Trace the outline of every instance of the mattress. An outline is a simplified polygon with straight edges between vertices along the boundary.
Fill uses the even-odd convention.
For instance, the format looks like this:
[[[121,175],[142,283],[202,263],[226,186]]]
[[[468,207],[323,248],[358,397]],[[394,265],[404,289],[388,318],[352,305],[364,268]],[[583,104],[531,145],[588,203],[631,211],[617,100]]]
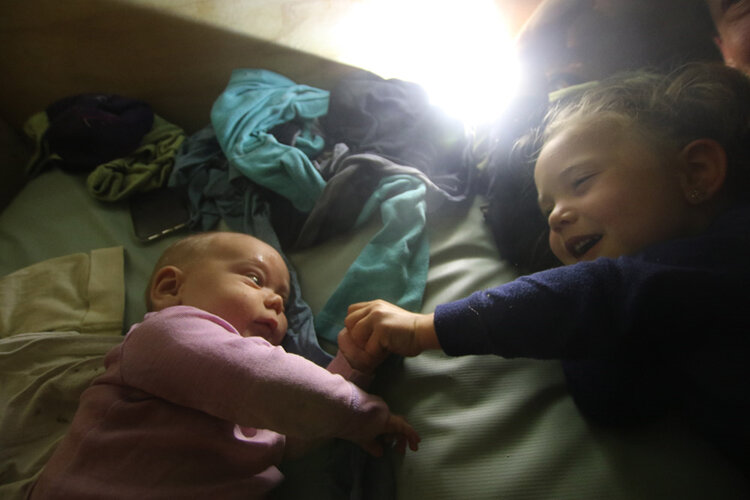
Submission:
[[[747,498],[746,484],[710,447],[676,423],[666,422],[645,428],[617,430],[594,427],[581,418],[567,393],[559,362],[477,356],[450,357],[438,352],[427,352],[413,358],[388,360],[380,369],[371,390],[382,395],[395,412],[405,415],[422,436],[421,448],[402,457],[394,454],[362,464],[374,480],[364,485],[364,498],[393,497],[401,499],[510,498]],[[126,203],[97,202],[87,193],[83,177],[52,169],[32,179],[0,216],[0,293],[3,330],[0,334],[0,406],[0,497],[21,499],[23,490],[38,473],[69,422],[80,392],[101,369],[101,357],[120,340],[124,328],[144,315],[143,294],[152,265],[161,252],[178,234],[144,245],[135,239]],[[427,229],[430,255],[422,311],[431,312],[436,305],[515,278],[515,270],[499,258],[491,234],[481,215],[482,198],[474,195],[459,203],[446,204],[429,214]],[[320,311],[379,226],[376,220],[307,249],[287,254],[298,274],[303,296],[315,314]],[[326,463],[315,455],[291,468],[278,498],[337,498],[321,479]],[[56,293],[54,287],[19,302],[17,292],[31,277],[49,283],[62,283],[68,292]],[[37,323],[8,322],[10,311],[26,307],[51,313]],[[29,409],[43,403],[54,410],[42,421]],[[63,306],[36,301],[44,295],[57,297]],[[105,306],[93,306],[92,298],[106,294]],[[97,309],[100,321],[91,326],[89,309]],[[83,306],[64,308],[76,299]]]

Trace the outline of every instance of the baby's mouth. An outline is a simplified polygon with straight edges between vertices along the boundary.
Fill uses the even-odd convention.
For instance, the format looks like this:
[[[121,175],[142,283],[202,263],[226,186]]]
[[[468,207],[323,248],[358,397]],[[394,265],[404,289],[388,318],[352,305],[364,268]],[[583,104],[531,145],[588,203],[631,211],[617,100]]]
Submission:
[[[584,255],[602,239],[602,235],[585,235],[587,236],[582,236],[571,238],[566,244],[567,251],[577,260],[584,256]]]
[[[275,319],[269,318],[263,318],[255,321],[256,328],[263,332],[259,335],[269,340],[275,335],[278,323]]]

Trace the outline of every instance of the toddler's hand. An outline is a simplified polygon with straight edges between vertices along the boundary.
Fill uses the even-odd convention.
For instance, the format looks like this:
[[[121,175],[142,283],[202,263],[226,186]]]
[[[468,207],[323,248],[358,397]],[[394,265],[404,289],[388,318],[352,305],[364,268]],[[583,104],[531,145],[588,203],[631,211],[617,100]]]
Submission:
[[[405,356],[416,356],[426,349],[440,348],[434,329],[432,314],[422,314],[409,312],[397,306],[381,300],[350,305],[345,320],[346,331],[342,331],[339,338],[349,335],[352,343],[376,359],[383,356],[383,352],[391,352]]]

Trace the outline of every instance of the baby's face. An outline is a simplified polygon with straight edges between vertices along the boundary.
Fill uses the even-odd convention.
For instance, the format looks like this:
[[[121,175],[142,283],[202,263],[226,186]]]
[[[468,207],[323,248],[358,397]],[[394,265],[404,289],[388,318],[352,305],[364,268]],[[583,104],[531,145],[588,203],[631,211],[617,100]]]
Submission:
[[[535,170],[535,180],[539,195],[540,208],[547,217],[550,230],[549,242],[553,252],[565,265],[601,257],[616,257],[635,253],[654,243],[685,235],[690,227],[690,210],[679,179],[676,161],[666,162],[655,153],[654,148],[638,135],[617,125],[600,121],[583,124],[571,124],[552,136],[542,148]]]
[[[242,336],[261,336],[274,345],[278,345],[286,334],[288,323],[283,309],[290,293],[288,270],[282,258],[275,249],[263,242],[247,235],[235,233],[221,233],[212,238],[207,255],[187,265],[184,270],[184,281],[180,291],[182,304],[197,307],[221,317],[235,327]]]

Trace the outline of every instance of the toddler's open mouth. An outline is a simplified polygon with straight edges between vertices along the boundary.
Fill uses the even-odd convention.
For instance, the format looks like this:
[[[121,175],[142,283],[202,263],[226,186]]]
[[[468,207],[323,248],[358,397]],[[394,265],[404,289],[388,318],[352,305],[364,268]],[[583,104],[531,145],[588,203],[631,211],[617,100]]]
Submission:
[[[602,235],[586,235],[572,238],[566,242],[566,250],[576,259],[580,259],[602,239]]]

